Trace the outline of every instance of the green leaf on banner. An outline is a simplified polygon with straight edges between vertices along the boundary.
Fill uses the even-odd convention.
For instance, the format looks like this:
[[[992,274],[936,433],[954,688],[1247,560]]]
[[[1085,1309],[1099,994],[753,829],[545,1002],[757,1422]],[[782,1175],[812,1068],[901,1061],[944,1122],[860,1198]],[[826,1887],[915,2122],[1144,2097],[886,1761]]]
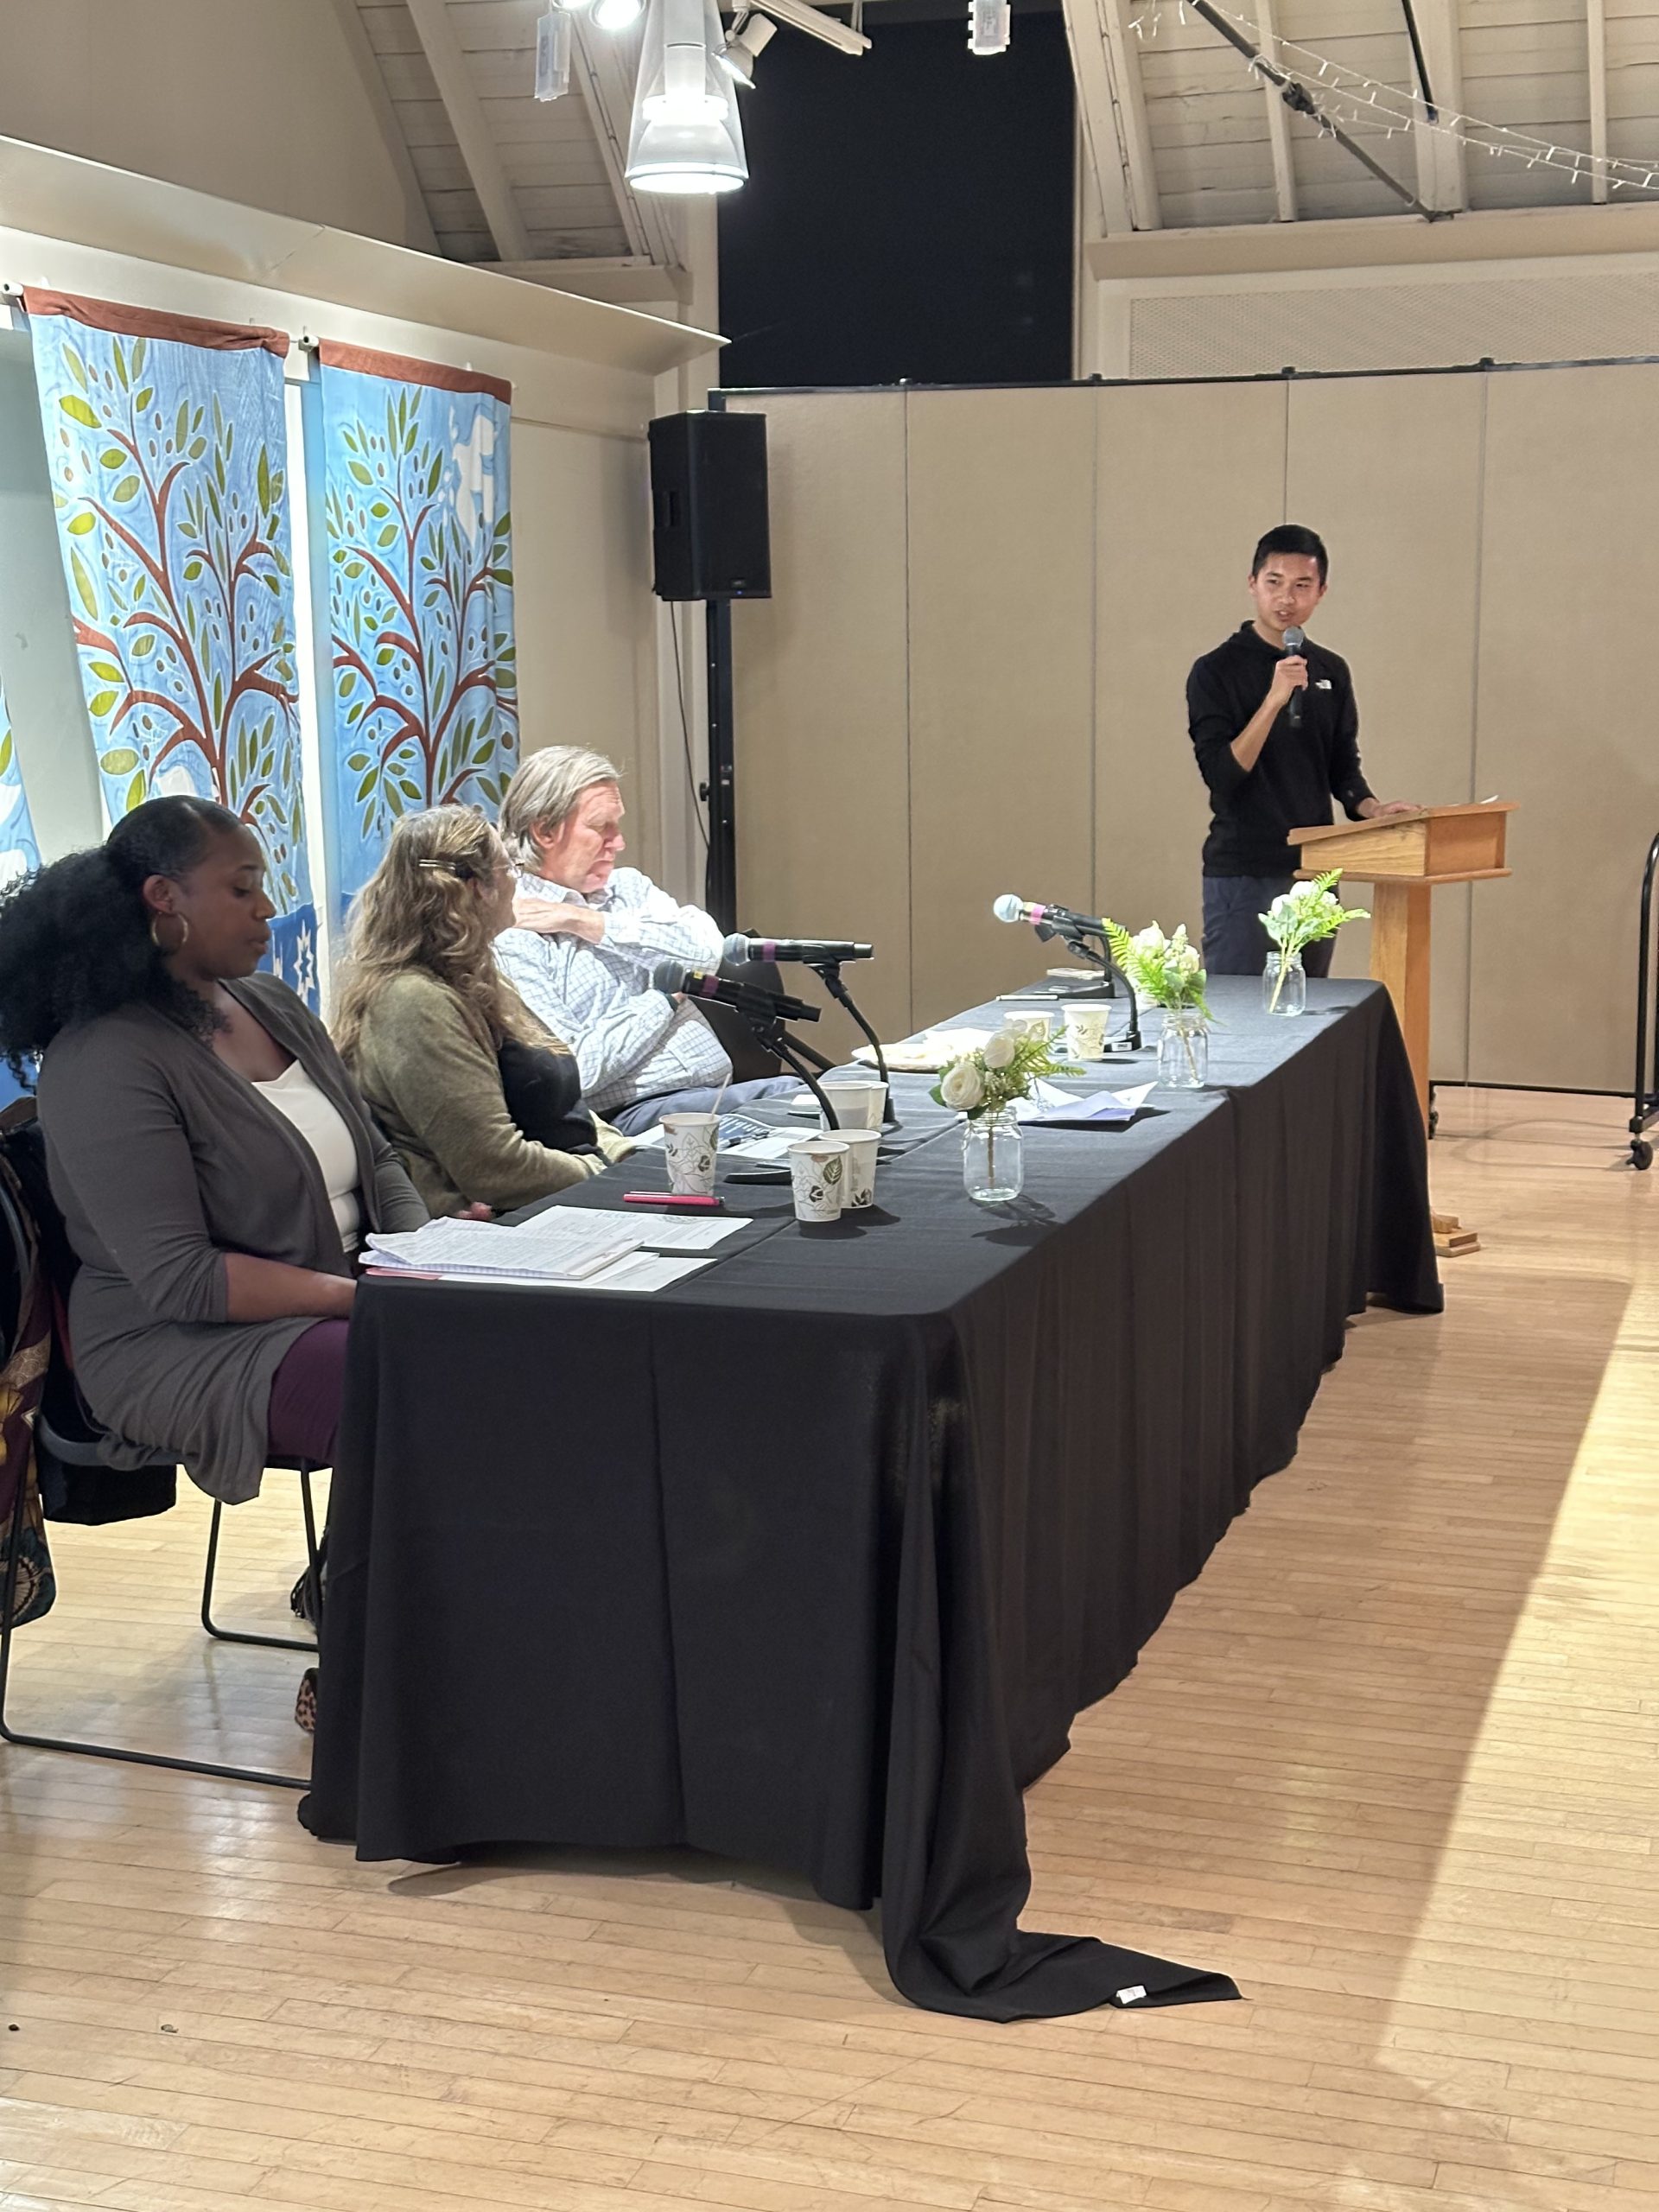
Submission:
[[[185,447],[189,435],[189,409],[188,400],[181,404],[174,430],[174,442],[176,448],[181,452]]]
[[[111,496],[115,504],[128,504],[136,497],[140,487],[140,480],[137,474],[130,474],[124,478],[113,487]]]
[[[71,549],[71,572],[76,592],[86,612],[95,619],[98,613],[98,600],[91,573],[78,550]]]
[[[136,410],[141,412],[148,409],[154,398],[154,387],[147,387],[137,394],[135,404]]]
[[[128,747],[118,747],[100,755],[100,767],[107,775],[117,776],[128,774],[138,766],[139,756],[136,751]]]
[[[12,766],[14,749],[13,734],[8,730],[0,741],[0,776],[10,774]]]
[[[257,473],[257,487],[262,510],[269,512],[271,503],[271,488],[270,474],[267,454],[263,447],[259,454]]]
[[[374,480],[372,473],[368,467],[359,461],[354,461],[348,464],[349,472],[357,481],[365,486],[372,486]]]
[[[124,680],[121,668],[109,660],[93,658],[87,663],[88,671],[107,683],[119,683]]]
[[[60,410],[73,420],[88,428],[99,428],[99,417],[86,399],[74,393],[62,397],[60,402]]]
[[[136,640],[133,648],[133,655],[135,658],[144,658],[155,651],[156,639],[153,634],[147,633]]]
[[[100,719],[108,713],[116,702],[119,694],[116,689],[105,689],[93,695],[88,702],[88,711],[94,719]]]
[[[96,516],[89,510],[84,510],[71,519],[67,525],[67,533],[73,536],[85,536],[95,528]]]
[[[122,448],[112,447],[100,454],[100,466],[106,469],[118,468],[126,466],[127,455]]]
[[[134,775],[128,787],[123,804],[122,812],[130,812],[143,802],[145,796],[145,780],[142,771]]]

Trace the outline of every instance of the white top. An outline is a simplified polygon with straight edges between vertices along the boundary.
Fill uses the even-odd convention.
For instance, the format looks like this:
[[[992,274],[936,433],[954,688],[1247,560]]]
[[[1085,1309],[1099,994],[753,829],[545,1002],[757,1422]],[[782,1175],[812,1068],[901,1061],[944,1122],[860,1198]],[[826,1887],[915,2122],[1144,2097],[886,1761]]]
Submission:
[[[545,937],[515,926],[495,939],[496,963],[537,1017],[575,1052],[584,1103],[601,1115],[640,1098],[683,1089],[714,1088],[730,1081],[732,1064],[699,1009],[689,1002],[679,1006],[649,985],[652,964],[665,956],[703,969],[718,967],[725,942],[720,925],[700,909],[682,906],[637,870],[622,868],[597,893],[588,897],[524,872],[518,887],[539,899],[583,904],[604,915],[604,939],[596,946],[566,932]]]
[[[296,1059],[278,1079],[254,1084],[255,1090],[288,1120],[313,1152],[321,1173],[343,1248],[350,1255],[359,1242],[359,1163],[351,1133],[341,1114]]]

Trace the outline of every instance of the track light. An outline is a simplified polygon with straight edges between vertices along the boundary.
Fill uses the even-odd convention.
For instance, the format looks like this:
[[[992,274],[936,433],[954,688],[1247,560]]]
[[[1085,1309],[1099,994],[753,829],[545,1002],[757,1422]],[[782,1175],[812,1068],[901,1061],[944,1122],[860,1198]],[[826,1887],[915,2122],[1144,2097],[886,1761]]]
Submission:
[[[627,29],[639,19],[644,10],[644,0],[593,0],[592,18],[596,29],[614,34]]]
[[[761,10],[778,22],[817,38],[855,57],[868,50],[871,42],[868,36],[803,0],[757,0]]]
[[[1002,54],[1009,48],[1011,35],[1011,0],[969,0],[969,44],[970,53],[976,56],[991,56]]]
[[[634,190],[700,196],[728,192],[747,181],[747,170],[734,79],[717,58],[723,42],[716,0],[649,0],[632,114],[626,175]]]
[[[776,32],[777,25],[766,16],[751,11],[741,15],[715,59],[741,86],[753,87],[754,63]]]

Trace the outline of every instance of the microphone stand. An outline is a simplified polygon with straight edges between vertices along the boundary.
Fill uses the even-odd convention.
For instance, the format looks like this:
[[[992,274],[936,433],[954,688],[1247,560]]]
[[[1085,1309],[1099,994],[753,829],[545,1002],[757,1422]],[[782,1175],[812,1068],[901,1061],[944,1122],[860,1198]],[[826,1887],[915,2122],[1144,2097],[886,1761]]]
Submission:
[[[842,1006],[864,1035],[874,1052],[876,1068],[886,1089],[886,1116],[884,1126],[895,1129],[902,1126],[894,1108],[890,1074],[883,1049],[876,1033],[860,1010],[842,980],[840,962],[809,963],[831,996]]]
[[[762,1046],[782,1061],[806,1084],[823,1112],[827,1130],[832,1134],[840,1129],[838,1118],[813,1071],[786,1029],[783,1016],[764,1015],[747,1008],[739,1008],[740,1014]]]
[[[1061,939],[1076,956],[1104,970],[1104,996],[1116,997],[1117,971],[1108,950],[1098,950],[1084,942],[1083,933],[1077,928],[1044,924],[1038,926],[1039,937],[1052,935]],[[1139,1019],[1138,1005],[1133,987],[1126,976],[1123,979],[1128,1004],[1128,1024],[1123,1036],[1116,1039],[1108,1038],[1103,1044],[1106,1055],[1135,1053],[1144,1049]]]

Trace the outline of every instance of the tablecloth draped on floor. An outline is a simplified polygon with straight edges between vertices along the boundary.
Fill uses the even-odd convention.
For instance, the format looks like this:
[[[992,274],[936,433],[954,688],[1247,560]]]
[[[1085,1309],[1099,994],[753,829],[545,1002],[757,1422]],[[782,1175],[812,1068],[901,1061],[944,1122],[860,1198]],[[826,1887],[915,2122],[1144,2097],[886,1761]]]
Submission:
[[[1313,984],[1303,1019],[1263,1017],[1256,984],[1219,980],[1208,1092],[1161,1091],[1128,1130],[1027,1133],[1023,1198],[990,1210],[966,1199],[954,1128],[883,1166],[874,1212],[803,1230],[784,1190],[728,1185],[728,1203],[752,1217],[712,1268],[658,1296],[371,1281],[359,1291],[334,1507],[315,1783],[301,1815],[320,1837],[355,1839],[359,1858],[442,1860],[489,1845],[690,1846],[803,1875],[828,1901],[857,1910],[880,1898],[886,1960],[898,1988],[927,2007],[1001,2019],[1236,1994],[1226,1976],[1016,1924],[1030,1888],[1021,1791],[1064,1754],[1073,1716],[1115,1687],[1261,1478],[1286,1464],[1320,1377],[1368,1295],[1410,1312],[1439,1310],[1421,1118],[1389,1000],[1372,983]],[[601,1205],[663,1174],[638,1160],[571,1198]],[[913,1078],[898,1089],[908,1122],[934,1112]]]

